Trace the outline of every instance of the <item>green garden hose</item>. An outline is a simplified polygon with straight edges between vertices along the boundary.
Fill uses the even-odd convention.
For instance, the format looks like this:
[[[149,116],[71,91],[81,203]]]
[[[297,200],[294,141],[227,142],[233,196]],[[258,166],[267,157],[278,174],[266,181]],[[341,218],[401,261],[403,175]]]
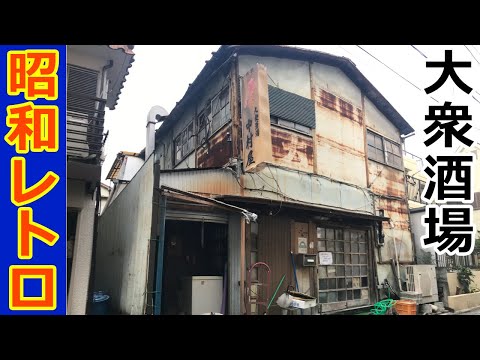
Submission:
[[[395,305],[396,301],[391,299],[385,299],[374,304],[374,308],[370,310],[370,313],[374,315],[384,315],[391,307]]]

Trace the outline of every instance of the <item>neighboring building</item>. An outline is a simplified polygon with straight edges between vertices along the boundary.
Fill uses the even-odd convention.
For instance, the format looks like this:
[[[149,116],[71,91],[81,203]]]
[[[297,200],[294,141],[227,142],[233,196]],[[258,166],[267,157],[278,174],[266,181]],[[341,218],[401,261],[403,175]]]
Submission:
[[[106,209],[113,200],[115,199],[132,179],[142,166],[144,162],[143,158],[138,153],[123,151],[119,152],[108,173],[105,179],[113,181],[113,188],[110,193],[108,200],[105,205]]]
[[[101,183],[101,195],[100,210],[99,208],[100,216],[103,212],[103,211],[105,208],[110,195],[111,189],[112,191],[111,187],[103,183]]]
[[[68,261],[67,277],[68,281],[68,297],[67,314],[86,314],[92,258],[92,253],[101,198],[99,191],[105,137],[103,132],[105,107],[114,110],[134,58],[133,45],[69,45],[67,49],[67,172],[67,213]]]
[[[467,256],[459,256],[437,255],[433,247],[429,248],[423,248],[420,238],[425,234],[425,227],[422,223],[422,218],[425,214],[425,208],[426,202],[421,199],[421,195],[425,188],[428,179],[423,172],[424,166],[421,158],[408,152],[404,151],[404,165],[406,174],[407,190],[408,194],[411,223],[417,257],[417,264],[432,264],[438,267],[446,267],[449,271],[458,266],[474,266],[477,262],[475,255]],[[472,168],[475,177],[474,184],[474,192],[475,200],[473,204],[474,212],[473,221],[477,227],[477,238],[480,237],[479,227],[480,223],[480,168],[478,160]],[[471,151],[476,154],[480,148],[478,144],[472,147]],[[465,152],[465,149],[456,151],[460,153]]]
[[[480,239],[480,143],[476,142],[472,147],[468,149],[463,147],[458,149],[457,152],[462,153],[471,153],[475,155],[476,160],[472,168],[474,179],[474,186],[473,190],[474,194],[473,211],[473,221],[476,225],[476,231],[477,229],[476,238],[478,242]],[[475,254],[473,257],[474,262],[476,266],[479,266],[480,264],[479,254]]]
[[[231,314],[264,313],[266,305],[254,304],[260,298],[269,299],[284,274],[285,278],[276,298],[291,285],[316,298],[319,305],[302,314],[331,313],[370,306],[386,296],[385,279],[398,291],[397,272],[400,266],[416,262],[410,226],[401,137],[414,131],[406,121],[348,59],[324,53],[290,47],[270,46],[220,46],[168,117],[149,115],[148,122],[164,120],[159,129],[147,136],[145,163],[100,218],[96,265],[95,288],[110,293],[114,310],[126,314],[167,314],[192,313],[199,296],[206,312],[214,311]],[[270,292],[265,287],[264,268],[252,267],[256,262],[265,262],[270,268]],[[202,286],[216,289],[202,295]],[[269,312],[280,312],[275,305]],[[253,285],[246,289],[249,278]]]

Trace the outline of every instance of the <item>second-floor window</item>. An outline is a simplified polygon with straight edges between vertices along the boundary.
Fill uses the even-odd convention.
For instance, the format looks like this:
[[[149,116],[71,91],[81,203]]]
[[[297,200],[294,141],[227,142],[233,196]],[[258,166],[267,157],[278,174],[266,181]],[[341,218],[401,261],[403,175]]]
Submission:
[[[312,100],[270,85],[268,86],[270,109],[270,114],[271,124],[296,130],[311,136],[311,129],[315,127],[315,107],[313,99]]]
[[[197,120],[197,146],[203,145],[207,140],[210,132],[211,114],[211,105],[207,105],[202,112],[198,115]]]
[[[214,97],[211,103],[212,127],[212,134],[214,133],[224,125],[230,120],[229,90],[229,86],[226,86]]]
[[[200,109],[196,120],[196,129],[197,146],[203,145],[216,132],[231,120],[229,96],[230,98],[229,85],[227,85],[213,97],[213,99],[207,101],[203,109]]]
[[[190,154],[190,152],[194,150],[194,144],[193,121],[175,138],[174,144],[175,154],[174,164],[176,165],[182,161],[186,156]]]
[[[401,151],[400,145],[377,134],[367,130],[368,156],[369,159],[377,161],[399,169],[403,168],[402,164],[402,160]]]

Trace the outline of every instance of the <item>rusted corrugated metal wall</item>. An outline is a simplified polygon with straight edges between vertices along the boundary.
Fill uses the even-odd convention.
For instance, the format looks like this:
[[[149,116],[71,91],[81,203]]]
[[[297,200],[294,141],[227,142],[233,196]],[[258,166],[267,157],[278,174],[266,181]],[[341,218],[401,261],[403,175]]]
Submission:
[[[304,135],[301,135],[292,131],[283,130],[277,127],[272,127],[271,131],[272,143],[272,150],[274,163],[282,166],[294,168],[303,171],[313,173],[313,142],[312,138]]]
[[[231,143],[228,138],[231,137],[232,131],[232,125],[226,126],[217,133],[204,145],[199,147],[197,151],[197,163],[199,168],[204,168],[221,167],[226,164],[227,164],[231,156],[232,148]]]
[[[240,195],[240,188],[238,183],[235,178],[234,174],[230,171],[226,169],[203,169],[199,170],[177,171],[160,172],[159,182],[158,186],[161,187],[163,185],[172,187],[179,190],[188,191],[210,195],[210,194],[221,195],[227,194],[232,195]]]
[[[286,291],[288,284],[295,285],[291,263],[290,253],[291,247],[291,235],[290,218],[283,216],[260,216],[258,222],[258,260],[267,263],[271,270],[271,280],[272,296],[277,285],[285,273],[286,277],[274,301],[274,305],[276,300],[282,293]],[[279,313],[279,308],[276,306],[272,308],[271,313]]]
[[[316,101],[316,108],[317,124],[315,140],[317,148],[317,169],[318,173],[332,178],[338,180],[354,184],[362,187],[366,187],[365,159],[363,118],[361,108],[355,106],[343,99],[330,92],[328,92],[315,84],[315,88],[312,91]]]
[[[228,270],[227,268],[228,276],[228,315],[241,315],[241,293],[239,285],[241,281],[241,265],[240,261],[241,257],[241,220],[240,215],[236,214],[229,215],[228,236]]]

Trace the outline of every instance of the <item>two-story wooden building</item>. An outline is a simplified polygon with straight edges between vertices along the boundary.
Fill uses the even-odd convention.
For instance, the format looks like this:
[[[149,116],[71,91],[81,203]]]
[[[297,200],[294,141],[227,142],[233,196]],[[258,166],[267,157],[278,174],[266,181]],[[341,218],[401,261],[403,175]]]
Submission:
[[[130,314],[167,314],[190,313],[194,302],[222,304],[218,312],[229,314],[264,313],[266,306],[251,304],[259,297],[269,300],[281,278],[286,275],[275,299],[290,285],[316,298],[319,305],[303,314],[332,313],[371,305],[383,297],[382,286],[386,278],[392,287],[399,283],[395,276],[401,265],[414,263],[414,254],[410,226],[402,152],[402,136],[413,132],[412,128],[348,58],[292,47],[267,45],[263,46],[221,46],[208,62],[169,115],[153,117],[163,122],[154,135],[154,152],[143,154],[146,162],[132,180],[104,212],[100,219],[95,288],[110,292],[115,310]],[[224,281],[216,300],[202,298],[192,290],[192,277],[206,285],[203,275]],[[256,262],[264,262],[270,268],[269,279],[265,275],[265,267],[250,268]],[[267,313],[280,313],[274,301]]]

